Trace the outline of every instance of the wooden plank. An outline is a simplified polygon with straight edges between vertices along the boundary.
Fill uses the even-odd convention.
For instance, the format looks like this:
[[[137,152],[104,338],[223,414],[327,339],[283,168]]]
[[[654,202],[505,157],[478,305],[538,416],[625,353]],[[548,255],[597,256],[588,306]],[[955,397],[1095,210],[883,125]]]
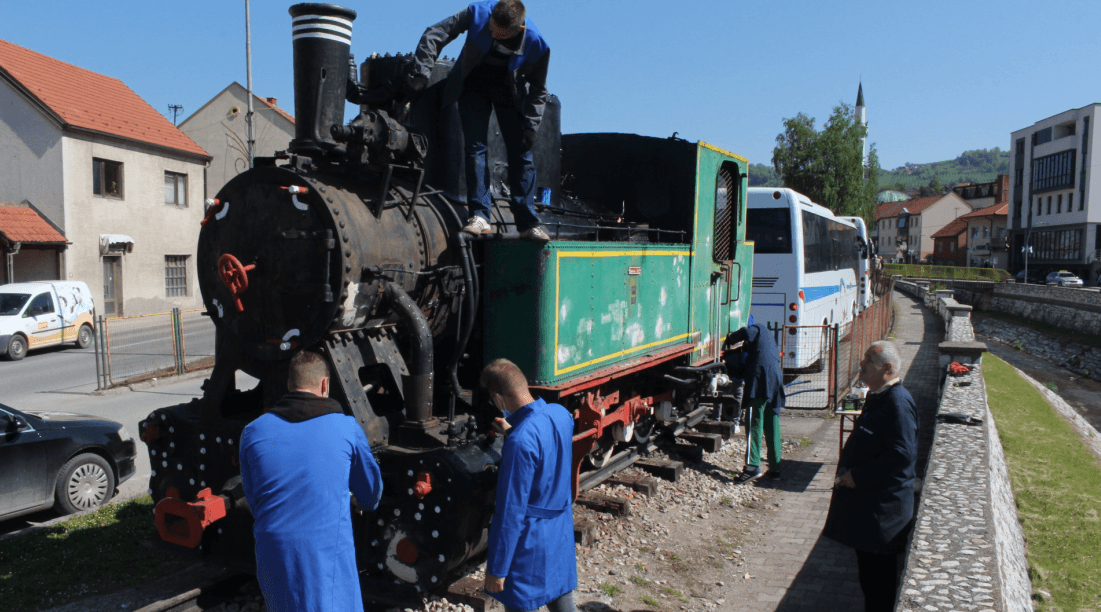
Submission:
[[[673,453],[685,461],[697,463],[703,461],[704,449],[694,444],[678,444],[674,445],[670,445],[664,449],[669,453]]]
[[[701,448],[706,452],[711,453],[717,452],[721,449],[723,440],[722,436],[716,433],[684,433],[681,437]]]
[[[500,602],[486,594],[483,589],[485,579],[480,579],[467,575],[448,586],[441,595],[450,602],[464,604],[471,607],[477,612],[503,612],[504,608]]]
[[[574,529],[575,543],[579,544],[583,546],[588,546],[595,541],[597,523],[589,520],[582,519],[580,520],[575,520]]]
[[[677,481],[683,470],[683,463],[679,461],[669,460],[656,458],[639,460],[635,465],[659,478],[673,482]]]
[[[628,499],[591,493],[581,493],[575,501],[575,503],[580,504],[596,511],[610,514],[617,517],[626,516],[630,516],[631,512],[630,504]]]
[[[737,435],[738,424],[733,422],[723,421],[706,420],[696,425],[696,429],[701,432],[708,433],[719,434],[726,440],[732,439]]]
[[[647,496],[651,496],[657,492],[660,483],[652,477],[641,474],[630,474],[620,473],[611,477],[604,482],[608,483],[628,487],[641,494]]]

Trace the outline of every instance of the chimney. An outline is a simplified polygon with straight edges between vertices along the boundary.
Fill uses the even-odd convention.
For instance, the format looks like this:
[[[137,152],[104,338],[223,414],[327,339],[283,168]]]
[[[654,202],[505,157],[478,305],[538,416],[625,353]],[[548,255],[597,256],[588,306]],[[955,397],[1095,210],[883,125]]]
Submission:
[[[265,99],[272,107],[277,106],[277,99],[274,97],[269,97]]]
[[[342,125],[349,68],[349,55],[353,21],[356,17],[356,11],[331,4],[304,3],[293,5],[289,10],[292,20],[296,136],[287,148],[291,153],[312,156],[325,153],[337,145],[331,137],[330,128],[334,125]]]

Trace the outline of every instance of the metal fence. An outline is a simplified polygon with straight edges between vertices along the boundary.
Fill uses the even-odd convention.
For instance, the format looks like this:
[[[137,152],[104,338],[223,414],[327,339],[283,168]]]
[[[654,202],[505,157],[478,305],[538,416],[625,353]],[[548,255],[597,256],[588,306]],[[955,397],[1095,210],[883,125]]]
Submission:
[[[982,268],[908,264],[884,264],[883,267],[886,274],[918,278],[964,280],[971,280],[1003,282],[1011,278],[1010,274],[1005,270],[993,268]]]
[[[179,374],[214,366],[215,326],[202,309],[192,310],[175,309],[170,312],[129,317],[98,318],[96,340],[98,388],[103,389],[158,377]]]
[[[893,280],[887,280],[885,293],[847,325],[805,326],[788,326],[775,330],[785,366],[786,407],[800,409],[832,409],[838,406],[841,397],[845,396],[859,375],[859,363],[872,342],[885,339],[893,324],[894,311],[892,298]],[[811,346],[818,357],[809,363],[799,358],[799,351],[804,351]],[[795,350],[795,359],[790,355]]]

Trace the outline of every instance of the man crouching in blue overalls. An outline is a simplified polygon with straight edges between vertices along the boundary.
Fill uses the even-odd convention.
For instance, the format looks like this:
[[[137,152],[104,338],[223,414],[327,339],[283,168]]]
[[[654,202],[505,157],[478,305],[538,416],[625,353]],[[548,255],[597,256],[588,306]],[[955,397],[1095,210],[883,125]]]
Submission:
[[[470,218],[462,231],[472,234],[490,233],[491,196],[487,164],[488,134],[491,113],[496,115],[507,153],[511,209],[522,238],[538,242],[550,241],[533,209],[536,174],[532,149],[548,98],[546,83],[550,52],[549,47],[533,23],[527,20],[524,4],[519,0],[487,0],[473,3],[458,13],[428,28],[419,42],[407,81],[410,90],[418,92],[424,89],[441,50],[463,32],[467,34],[462,50],[448,76],[443,90],[442,103],[444,108],[457,101],[464,135],[466,180]]]
[[[496,497],[496,505],[489,536],[485,583],[486,592],[504,604],[507,612],[531,611],[545,605],[550,612],[575,612],[572,593],[578,584],[573,526],[571,478],[573,418],[563,406],[532,398],[525,376],[516,365],[505,359],[497,359],[487,365],[481,373],[480,384],[496,407],[509,416],[494,421],[494,430],[507,435],[503,448]]]

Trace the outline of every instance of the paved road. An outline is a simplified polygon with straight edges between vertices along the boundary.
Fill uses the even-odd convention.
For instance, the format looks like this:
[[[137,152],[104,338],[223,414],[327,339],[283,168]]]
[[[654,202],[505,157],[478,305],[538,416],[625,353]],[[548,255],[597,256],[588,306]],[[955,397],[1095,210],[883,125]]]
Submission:
[[[209,371],[197,372],[181,378],[163,379],[141,390],[117,389],[105,395],[92,395],[96,388],[94,352],[90,349],[63,348],[32,352],[21,362],[0,361],[0,402],[21,410],[51,410],[81,413],[112,419],[123,424],[132,436],[137,437],[137,424],[154,409],[186,402],[202,395],[201,386]],[[135,476],[121,486],[118,499],[143,495],[148,488],[150,466],[146,446],[138,440],[137,469]],[[52,510],[0,522],[0,535],[58,517]],[[256,381],[242,374],[239,378],[239,387],[252,388]]]

